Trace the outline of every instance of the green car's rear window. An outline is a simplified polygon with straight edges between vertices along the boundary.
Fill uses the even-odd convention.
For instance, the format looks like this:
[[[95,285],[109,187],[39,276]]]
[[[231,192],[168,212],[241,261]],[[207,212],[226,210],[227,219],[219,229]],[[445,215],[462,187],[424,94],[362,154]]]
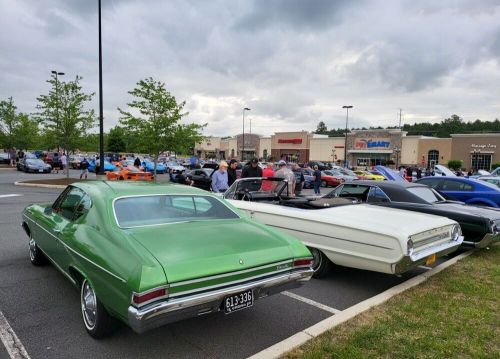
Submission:
[[[208,196],[174,195],[154,195],[150,196],[143,196],[127,197],[116,200],[114,204],[114,209],[117,222],[120,227],[134,227],[164,224],[178,222],[220,219],[232,219],[239,218],[238,215],[216,198]]]

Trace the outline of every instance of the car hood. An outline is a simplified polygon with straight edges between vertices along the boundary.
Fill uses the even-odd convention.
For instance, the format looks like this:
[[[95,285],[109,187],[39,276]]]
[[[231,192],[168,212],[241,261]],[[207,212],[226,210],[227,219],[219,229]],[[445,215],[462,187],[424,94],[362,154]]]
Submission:
[[[439,209],[448,210],[466,215],[473,215],[485,217],[491,220],[496,220],[500,219],[500,209],[491,207],[483,207],[464,204],[460,202],[448,201],[444,202],[437,203],[433,204]]]
[[[163,267],[168,281],[172,283],[224,273],[238,271],[266,264],[293,258],[293,251],[289,241],[263,226],[246,219],[240,220],[227,220],[179,223],[156,226],[140,227],[128,229],[129,233],[151,253]]]

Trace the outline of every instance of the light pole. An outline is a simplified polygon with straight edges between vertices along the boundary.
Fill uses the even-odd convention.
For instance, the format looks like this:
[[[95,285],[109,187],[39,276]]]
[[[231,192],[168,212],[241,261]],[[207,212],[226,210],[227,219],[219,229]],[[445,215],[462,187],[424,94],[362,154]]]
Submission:
[[[59,125],[59,111],[58,104],[59,106],[58,91],[58,75],[61,76],[65,74],[62,72],[58,72],[54,70],[52,70],[51,73],[55,75],[55,82],[56,102],[56,123],[57,133],[58,131],[59,132],[60,123]],[[57,146],[57,147],[58,153],[60,149],[59,146],[59,133],[58,133]]]
[[[100,175],[104,175],[104,146],[103,123],[103,100],[102,77],[102,50],[101,27],[101,0],[98,0],[98,24],[99,32],[98,36],[99,54],[99,145],[100,149],[99,152],[100,164],[98,174]]]
[[[399,154],[401,150],[399,147],[394,147],[393,151],[396,153],[396,169],[398,169],[399,165]]]
[[[354,107],[351,105],[345,105],[341,108],[345,108],[346,110],[346,122],[345,135],[344,154],[344,167],[347,167],[347,140],[348,122],[348,117],[349,109]]]
[[[245,121],[244,122],[245,116],[245,111],[250,111],[251,109],[247,107],[245,107],[242,112],[243,114],[243,125],[242,142],[242,147],[241,160],[244,161],[245,142],[245,133],[244,129]]]

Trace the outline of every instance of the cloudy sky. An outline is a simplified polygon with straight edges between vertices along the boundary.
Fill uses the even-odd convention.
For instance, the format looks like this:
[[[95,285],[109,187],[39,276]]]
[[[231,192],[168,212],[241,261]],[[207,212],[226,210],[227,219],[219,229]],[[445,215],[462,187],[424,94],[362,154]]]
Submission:
[[[500,0],[494,1],[430,1],[266,0],[103,0],[103,67],[105,128],[109,129],[118,122],[117,106],[124,107],[131,98],[127,93],[139,79],[151,76],[166,83],[167,89],[180,100],[186,100],[187,122],[208,123],[205,135],[231,135],[241,132],[242,107],[251,107],[246,119],[252,119],[252,132],[268,135],[278,131],[314,130],[319,120],[334,128],[346,126],[344,105],[353,105],[349,120],[353,127],[397,125],[399,109],[403,108],[403,123],[438,121],[455,113],[467,120],[500,118]],[[51,70],[66,72],[65,80],[81,75],[86,92],[98,92],[97,0],[0,0],[0,100],[12,96],[21,112],[35,112],[36,96],[48,91],[47,81]],[[91,106],[98,110],[97,95]]]

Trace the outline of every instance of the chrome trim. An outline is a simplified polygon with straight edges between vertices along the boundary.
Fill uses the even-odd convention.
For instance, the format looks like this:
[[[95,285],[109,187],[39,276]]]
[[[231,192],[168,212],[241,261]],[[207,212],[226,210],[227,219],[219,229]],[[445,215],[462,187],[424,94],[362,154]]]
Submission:
[[[132,291],[130,302],[131,304],[132,305],[139,308],[144,306],[155,301],[157,301],[161,299],[165,299],[169,297],[169,290],[168,292],[169,285],[163,285],[165,286],[160,286],[141,292],[137,293],[139,292]],[[139,295],[139,296],[147,294],[154,291],[161,290],[159,289],[164,289],[166,290],[166,294],[162,296],[159,296],[142,303],[138,304],[133,301],[134,294],[135,295]]]
[[[246,290],[253,290],[255,300],[287,290],[298,287],[308,280],[309,280],[313,273],[312,269],[286,273],[281,275],[231,287],[177,299],[170,299],[152,304],[146,308],[138,309],[132,306],[128,307],[128,324],[136,332],[141,333],[150,329],[169,323],[206,314],[220,311],[223,299],[228,295],[234,294]]]
[[[191,221],[180,221],[167,223],[163,223],[148,225],[144,225],[125,227],[120,226],[119,222],[116,215],[115,206],[115,201],[126,198],[143,197],[166,196],[194,196],[214,198],[220,202],[240,219],[242,218],[240,213],[235,212],[234,210],[218,197],[214,195],[202,194],[204,193],[198,194],[172,194],[160,193],[158,194],[136,195],[132,195],[120,196],[113,199],[112,204],[113,217],[114,217],[116,225],[121,229],[139,228],[146,227],[159,226],[173,224],[186,223]],[[231,219],[216,219],[219,220],[235,220],[235,218]]]
[[[289,272],[295,268],[290,267],[282,270],[261,274],[254,276],[246,278],[239,279],[234,281],[221,283],[219,284],[215,284],[211,286],[205,286],[201,288],[197,288],[176,293],[171,293],[169,297],[171,298],[175,298],[189,294],[206,291],[206,290],[215,289],[244,282],[270,276],[287,272]]]
[[[222,278],[234,275],[237,275],[250,272],[275,266],[288,263],[292,263],[292,267],[286,269],[291,269],[293,266],[293,260],[287,260],[285,261],[277,262],[261,266],[243,270],[237,271],[216,275],[189,280],[178,282],[171,283],[169,287],[175,287],[195,283],[202,282],[214,279]]]
[[[38,249],[46,256],[57,269],[63,274],[75,285],[77,285],[77,283],[75,279],[68,273],[61,268],[48,254],[37,245]]]
[[[94,262],[81,254],[62,241],[56,236],[42,226],[38,223],[34,221],[33,222],[50,235],[54,237],[55,239],[67,249],[69,250],[83,259],[92,264],[106,273],[126,284],[126,280],[113,273]]]
[[[500,233],[493,234],[491,233],[487,233],[479,242],[463,241],[463,244],[473,246],[476,248],[485,248],[494,242],[499,242],[500,240]]]

